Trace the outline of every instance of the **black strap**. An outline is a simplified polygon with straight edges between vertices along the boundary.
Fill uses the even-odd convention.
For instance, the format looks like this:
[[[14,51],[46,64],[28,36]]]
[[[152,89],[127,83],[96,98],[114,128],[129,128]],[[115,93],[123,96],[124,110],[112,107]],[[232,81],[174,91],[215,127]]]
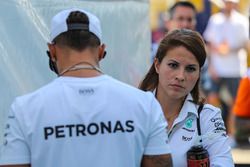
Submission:
[[[68,30],[82,30],[89,31],[89,25],[88,24],[80,23],[70,23],[72,24],[68,24]]]
[[[204,104],[203,103],[201,104],[200,105],[198,109],[198,111],[197,124],[198,136],[201,136],[200,123],[200,114],[203,108]],[[202,142],[202,139],[200,139],[200,142]]]

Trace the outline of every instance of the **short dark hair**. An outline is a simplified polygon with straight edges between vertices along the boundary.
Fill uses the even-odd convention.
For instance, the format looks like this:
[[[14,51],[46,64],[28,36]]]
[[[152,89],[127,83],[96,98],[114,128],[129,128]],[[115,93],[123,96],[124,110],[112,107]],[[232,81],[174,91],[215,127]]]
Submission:
[[[96,35],[91,32],[87,30],[80,30],[76,29],[78,30],[69,30],[57,36],[53,41],[55,43],[61,46],[65,46],[73,49],[79,51],[81,51],[87,48],[87,47],[94,48],[100,45],[101,44],[100,40]],[[75,23],[80,23],[84,24],[89,25],[89,20],[86,14],[82,12],[78,11],[74,11],[70,13],[67,19],[67,25]]]
[[[177,7],[181,6],[182,7],[186,7],[191,8],[196,14],[196,9],[194,5],[190,2],[186,1],[180,1],[176,2],[169,10],[169,14],[171,20],[172,19],[175,11]]]

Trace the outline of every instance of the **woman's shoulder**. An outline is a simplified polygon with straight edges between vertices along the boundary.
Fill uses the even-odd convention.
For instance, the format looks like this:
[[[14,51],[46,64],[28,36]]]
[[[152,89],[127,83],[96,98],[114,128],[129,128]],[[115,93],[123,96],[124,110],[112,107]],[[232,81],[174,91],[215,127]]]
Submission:
[[[210,121],[216,118],[218,121],[218,119],[222,120],[222,116],[221,109],[210,104],[205,104],[203,108],[203,109],[200,114],[201,116],[201,120],[208,120],[206,121],[210,120]]]
[[[221,112],[220,108],[217,107],[210,104],[204,104],[203,109],[204,110],[206,110],[208,112]]]
[[[206,131],[212,131],[214,133],[224,133],[226,131],[223,119],[222,117],[220,108],[214,106],[210,104],[205,104],[202,111],[200,115],[201,115],[201,122],[203,122],[205,132]]]

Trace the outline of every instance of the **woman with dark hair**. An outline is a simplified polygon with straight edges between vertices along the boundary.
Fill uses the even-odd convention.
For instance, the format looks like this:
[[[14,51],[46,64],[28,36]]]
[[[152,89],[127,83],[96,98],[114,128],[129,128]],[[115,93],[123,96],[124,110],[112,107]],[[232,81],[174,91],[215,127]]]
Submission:
[[[140,85],[140,89],[153,92],[160,103],[164,113],[165,117],[168,122],[168,133],[170,146],[172,147],[172,153],[173,163],[175,167],[187,166],[187,152],[192,146],[201,145],[208,152],[210,164],[212,166],[223,166],[227,167],[234,166],[231,154],[225,127],[221,115],[220,109],[208,104],[204,104],[205,99],[200,96],[199,87],[199,83],[201,68],[205,62],[206,56],[205,44],[199,33],[191,30],[183,29],[178,29],[168,33],[163,39],[160,44],[153,64]]]

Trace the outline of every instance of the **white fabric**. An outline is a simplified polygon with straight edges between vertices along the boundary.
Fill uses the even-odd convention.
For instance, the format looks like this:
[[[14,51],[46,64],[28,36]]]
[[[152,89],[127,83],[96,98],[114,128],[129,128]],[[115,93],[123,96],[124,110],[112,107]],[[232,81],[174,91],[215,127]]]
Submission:
[[[246,52],[241,49],[245,46],[248,39],[248,22],[247,18],[236,11],[232,11],[231,16],[227,19],[223,13],[218,13],[213,15],[209,20],[207,27],[203,35],[204,35],[205,40],[211,43],[216,46],[225,41],[227,41],[229,45],[230,49],[229,53],[226,55],[221,55],[211,50],[211,64],[215,70],[219,77],[241,77],[245,74],[247,69]]]
[[[0,77],[1,85],[0,90],[2,97],[0,101],[0,143],[3,143],[3,132],[8,110],[15,97],[19,96],[32,91],[47,83],[57,76],[49,70],[48,62],[48,58],[46,54],[47,46],[47,42],[50,41],[49,31],[51,18],[60,11],[74,7],[80,8],[90,12],[97,16],[100,20],[102,29],[102,43],[105,43],[107,54],[105,59],[100,62],[100,66],[103,72],[110,75],[115,78],[131,85],[138,86],[141,79],[145,74],[150,65],[150,47],[151,41],[149,19],[149,0],[111,0],[103,0],[99,1],[93,0],[29,0],[2,0],[0,4],[0,18],[1,22],[0,31]],[[124,20],[126,17],[126,23]]]
[[[224,0],[225,2],[229,2],[238,3],[240,1],[238,0]]]
[[[1,147],[0,158],[0,164],[11,164],[15,163],[20,164],[31,163],[31,167],[77,167],[81,166],[106,167],[136,167],[140,166],[140,162],[143,154],[148,155],[152,155],[170,153],[166,131],[167,124],[160,106],[152,93],[142,91],[120,82],[106,75],[97,77],[85,78],[59,77],[51,83],[40,89],[30,94],[17,98],[12,105],[5,130],[5,144]]]
[[[98,18],[94,15],[82,9],[77,8],[74,8],[70,9],[64,10],[60,12],[53,17],[51,21],[51,25],[50,42],[54,41],[53,40],[53,39],[62,33],[67,31],[68,30],[67,26],[67,22],[66,21],[69,15],[72,11],[79,11],[86,14],[89,20],[89,31],[93,33],[102,41],[102,34],[100,22]]]
[[[220,110],[208,104],[206,104],[201,112],[200,117],[200,123],[202,138],[202,144],[209,154],[210,166],[219,167],[230,167],[234,165],[230,151],[230,148],[228,138],[226,135],[224,123],[222,119]],[[197,129],[197,120],[198,114],[197,112],[198,106],[191,102],[192,98],[191,95],[188,95],[181,110],[179,115],[174,122],[171,130],[168,132],[170,148],[174,148],[171,151],[173,162],[174,167],[183,167],[187,166],[187,161],[186,154],[189,149],[193,146],[199,144],[199,139]]]

